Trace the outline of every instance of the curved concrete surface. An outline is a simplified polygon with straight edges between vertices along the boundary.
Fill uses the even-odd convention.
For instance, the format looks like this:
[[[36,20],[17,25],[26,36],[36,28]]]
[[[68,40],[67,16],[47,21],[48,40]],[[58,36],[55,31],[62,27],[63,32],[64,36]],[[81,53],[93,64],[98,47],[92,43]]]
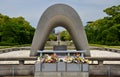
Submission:
[[[90,56],[90,54],[88,44],[87,38],[82,24],[81,20],[79,16],[73,8],[67,5],[63,4],[56,4],[51,6],[43,13],[43,15],[41,17],[37,26],[37,29],[36,29],[32,44],[31,49],[30,57],[31,56],[36,56],[37,52],[37,50],[43,50],[44,48],[44,46],[49,34],[52,30],[54,28],[58,26],[61,26],[67,29],[71,36],[74,42],[76,49],[77,50],[85,50],[85,56]]]

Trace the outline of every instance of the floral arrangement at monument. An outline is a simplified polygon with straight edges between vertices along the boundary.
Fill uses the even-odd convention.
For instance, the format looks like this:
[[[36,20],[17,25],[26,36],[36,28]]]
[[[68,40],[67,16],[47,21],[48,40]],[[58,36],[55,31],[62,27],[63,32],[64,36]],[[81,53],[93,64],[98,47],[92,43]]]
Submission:
[[[38,57],[38,61],[39,61],[43,63],[55,63],[59,62],[72,63],[86,63],[90,64],[92,62],[90,60],[86,59],[85,58],[80,56],[80,54],[76,53],[75,56],[67,56],[69,55],[65,56],[61,56],[54,54],[49,55],[51,54],[45,54],[42,56]]]

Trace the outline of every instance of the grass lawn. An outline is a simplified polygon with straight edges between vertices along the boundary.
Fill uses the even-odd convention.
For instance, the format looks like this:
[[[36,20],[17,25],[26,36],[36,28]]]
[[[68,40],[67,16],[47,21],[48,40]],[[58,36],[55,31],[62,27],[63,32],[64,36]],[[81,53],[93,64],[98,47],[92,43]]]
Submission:
[[[13,46],[0,46],[0,49],[11,48]]]

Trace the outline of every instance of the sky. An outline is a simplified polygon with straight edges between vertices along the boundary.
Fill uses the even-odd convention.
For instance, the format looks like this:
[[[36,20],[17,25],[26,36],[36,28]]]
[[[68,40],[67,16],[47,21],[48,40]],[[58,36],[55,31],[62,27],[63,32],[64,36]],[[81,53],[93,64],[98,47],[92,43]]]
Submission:
[[[107,16],[103,11],[104,9],[109,7],[118,5],[120,4],[120,0],[0,0],[0,13],[1,13],[10,17],[17,17],[21,16],[25,18],[25,20],[27,20],[32,26],[36,28],[39,20],[43,12],[50,6],[54,4],[58,4],[61,3],[66,4],[70,6],[76,10],[80,17],[82,21],[84,27],[86,25],[88,21],[94,21],[96,20],[104,17]],[[58,28],[61,29],[63,28]]]

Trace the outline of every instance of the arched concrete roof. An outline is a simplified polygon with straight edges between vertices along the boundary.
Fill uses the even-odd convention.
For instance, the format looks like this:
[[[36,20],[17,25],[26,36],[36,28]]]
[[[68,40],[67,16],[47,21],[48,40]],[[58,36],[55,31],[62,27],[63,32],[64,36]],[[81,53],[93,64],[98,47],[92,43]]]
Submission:
[[[65,4],[56,4],[54,5],[53,5],[48,8],[47,9],[43,14],[40,19],[35,32],[31,48],[31,52],[30,54],[31,56],[35,56],[37,54],[37,50],[43,50],[44,46],[49,34],[53,28],[58,27],[56,26],[61,26],[67,29],[70,34],[72,38],[74,43],[77,50],[83,50],[87,51],[85,53],[86,56],[89,56],[90,55],[89,51],[88,42],[86,36],[81,20],[79,16],[73,8]]]

